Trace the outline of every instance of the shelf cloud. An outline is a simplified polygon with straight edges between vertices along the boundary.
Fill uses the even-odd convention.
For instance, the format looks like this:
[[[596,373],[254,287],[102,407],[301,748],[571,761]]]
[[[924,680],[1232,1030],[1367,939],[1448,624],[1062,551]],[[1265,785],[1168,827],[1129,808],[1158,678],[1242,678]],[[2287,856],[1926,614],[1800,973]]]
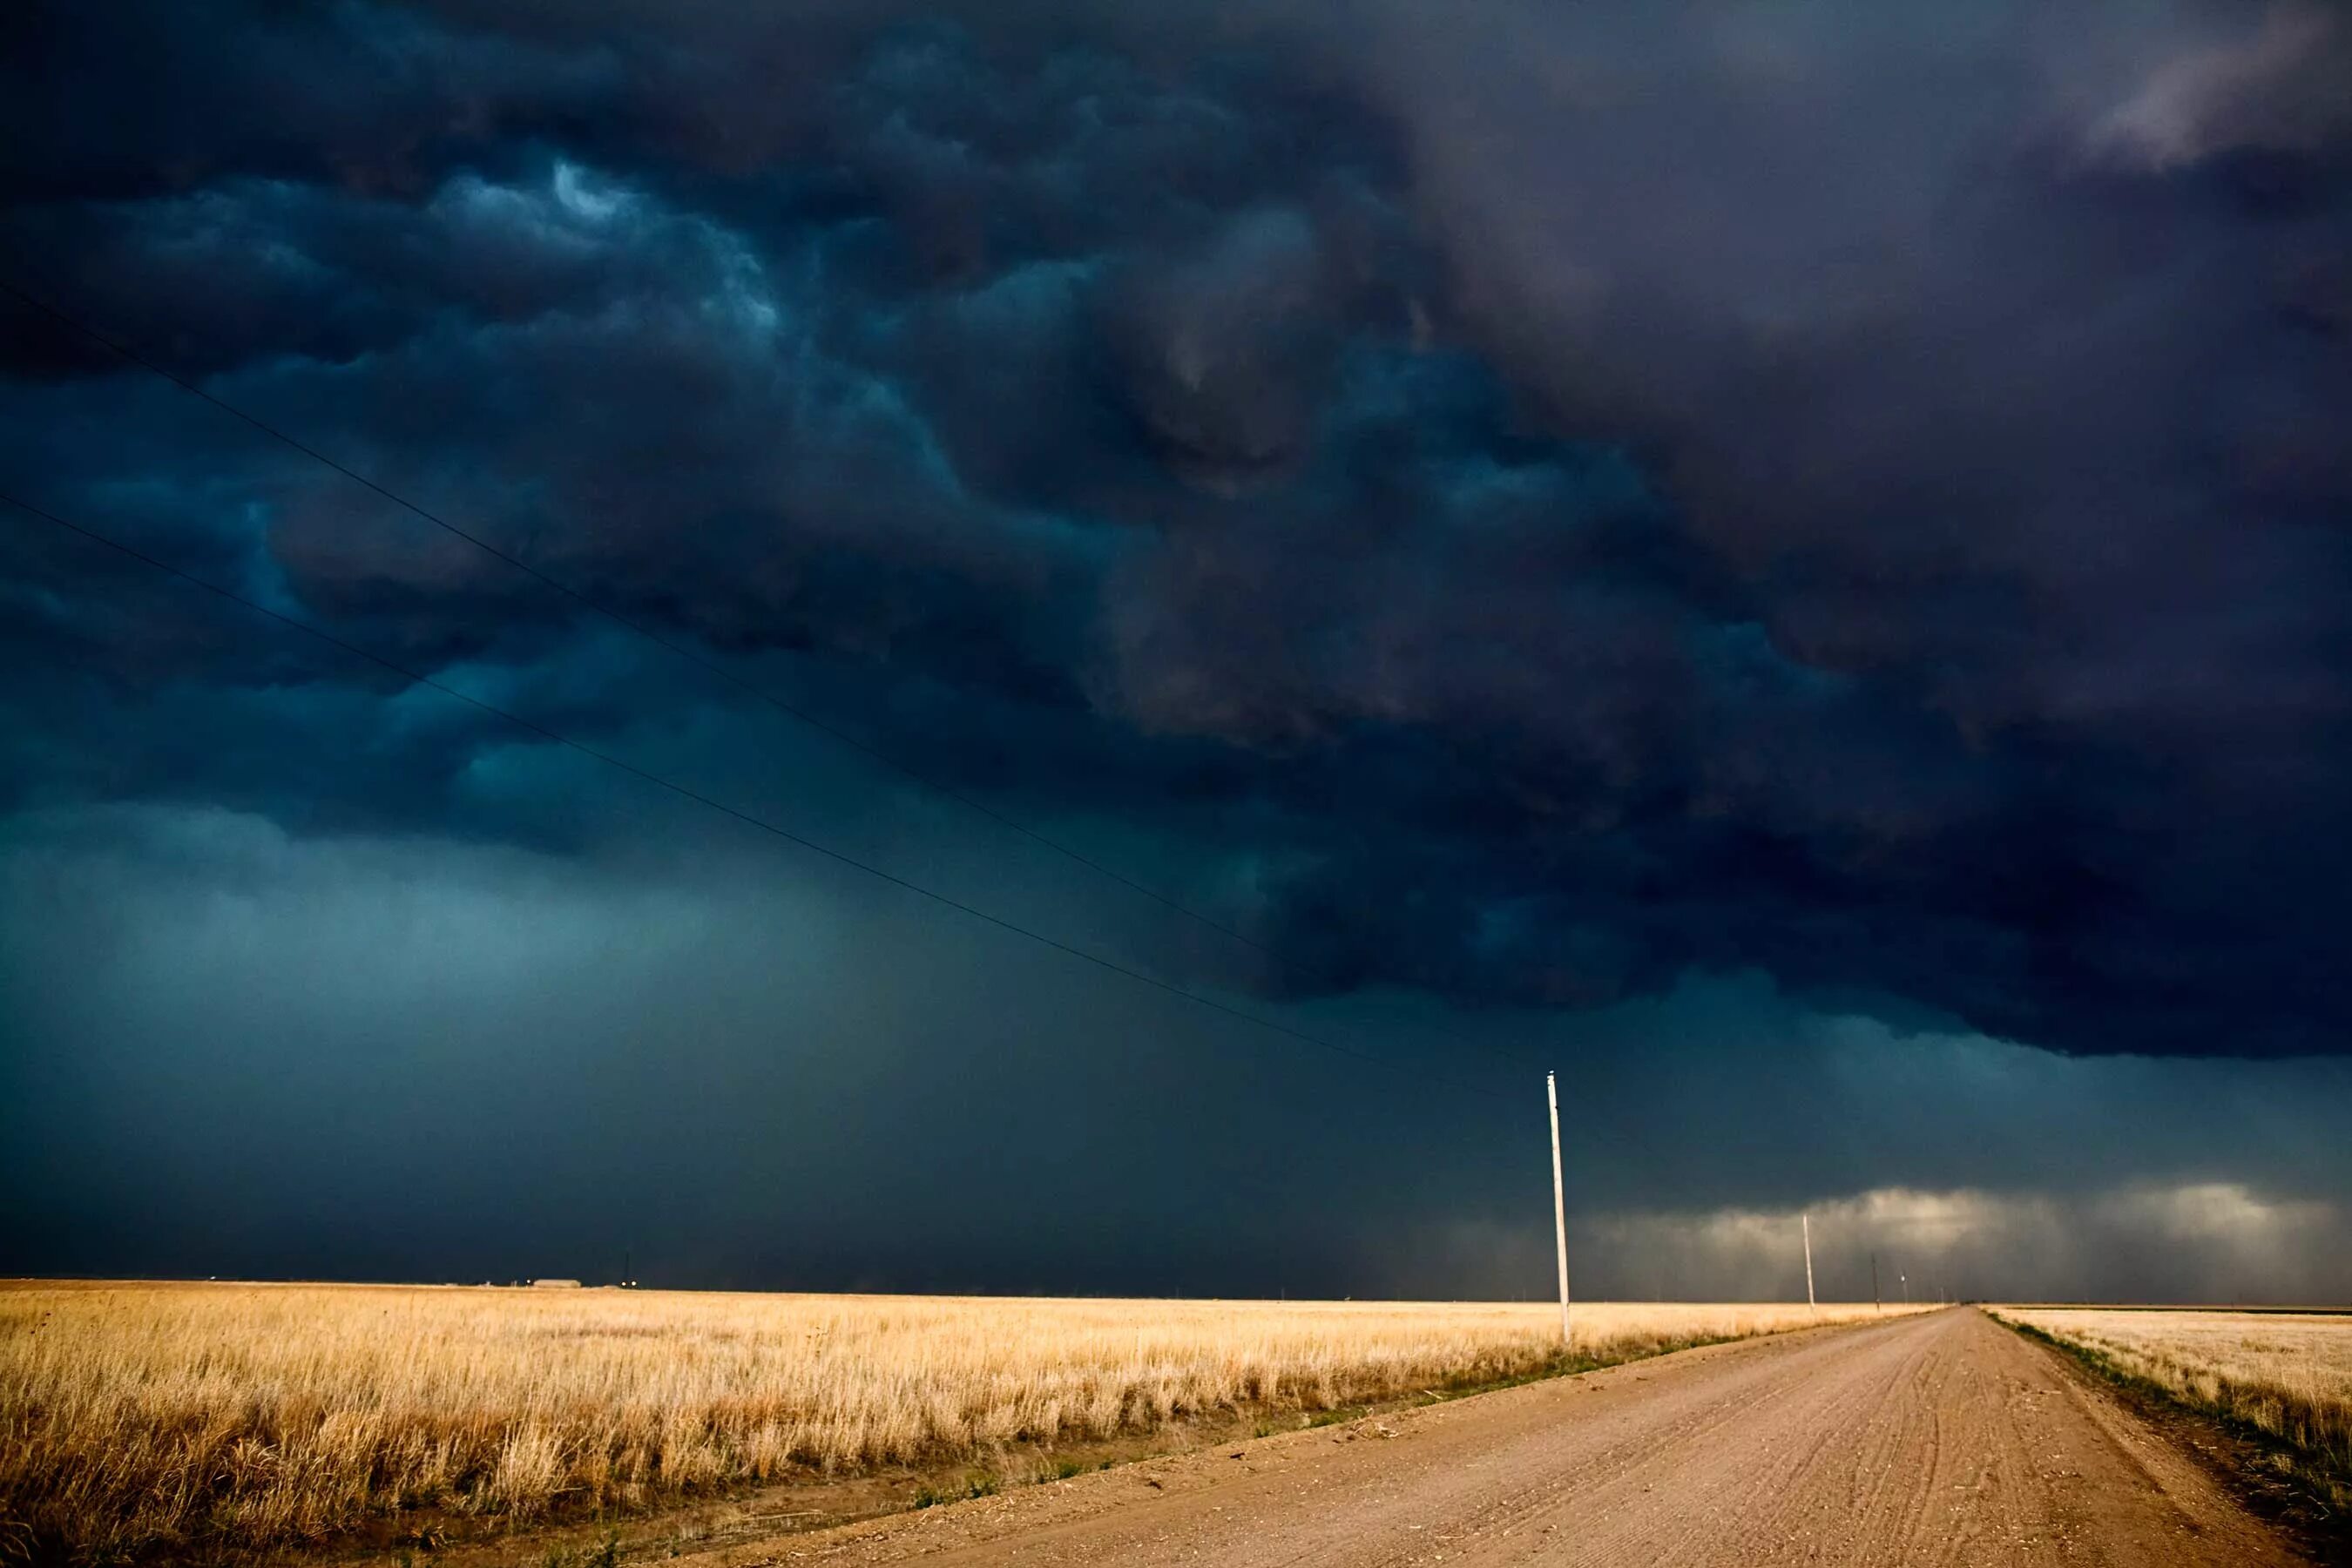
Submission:
[[[1392,1000],[1441,1026],[1394,1037],[1428,1071],[1479,1071],[1446,1037],[1585,1038],[1718,994],[1884,1029],[1891,1072],[1918,1033],[2142,1071],[2141,1058],[2326,1075],[2352,1040],[2352,28],[2322,5],[1891,6],[1841,22],[1744,4],[1648,7],[968,5],[36,5],[0,68],[0,268],[16,286],[572,590],[571,598],[13,299],[0,302],[0,489],[587,745],[1180,984],[1314,1020]],[[625,908],[635,894],[725,907],[805,865],[730,850],[536,737],[16,513],[0,529],[0,797],[19,880],[85,854],[146,886],[194,855],[292,883],[410,845],[419,865]],[[1197,910],[1241,942],[1173,916],[793,723],[753,689]],[[59,1021],[13,989],[0,1028],[26,1064],[71,1033]],[[2180,1191],[2314,1198],[2210,1168],[2147,1174]],[[719,680],[586,608],[583,597],[730,673]],[[884,896],[838,888],[793,942]],[[898,948],[836,960],[880,985],[906,969]],[[1773,1051],[1726,1035],[1714,1048],[1759,1075]],[[210,961],[230,991],[259,972],[226,952]]]

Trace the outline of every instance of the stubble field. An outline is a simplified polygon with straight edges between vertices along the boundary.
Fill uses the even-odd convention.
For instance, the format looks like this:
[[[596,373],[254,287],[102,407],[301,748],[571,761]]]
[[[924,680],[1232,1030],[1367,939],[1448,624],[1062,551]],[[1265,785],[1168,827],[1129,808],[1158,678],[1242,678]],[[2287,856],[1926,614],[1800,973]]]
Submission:
[[[2145,1381],[2180,1403],[2264,1432],[2283,1446],[2279,1466],[2297,1472],[2330,1510],[2352,1510],[2352,1314],[2001,1307],[1994,1314],[2072,1345],[2124,1377]]]
[[[921,1298],[279,1285],[47,1285],[0,1286],[0,1517],[15,1540],[84,1558],[231,1552],[320,1541],[394,1515],[536,1518],[554,1510],[635,1509],[748,1484],[956,1458],[1050,1474],[1055,1446],[1140,1433],[1221,1409],[1293,1422],[1332,1409],[1604,1363],[1682,1346],[1868,1316],[1872,1307],[1601,1303],[1579,1306],[1574,1356],[1562,1355],[1553,1305]]]

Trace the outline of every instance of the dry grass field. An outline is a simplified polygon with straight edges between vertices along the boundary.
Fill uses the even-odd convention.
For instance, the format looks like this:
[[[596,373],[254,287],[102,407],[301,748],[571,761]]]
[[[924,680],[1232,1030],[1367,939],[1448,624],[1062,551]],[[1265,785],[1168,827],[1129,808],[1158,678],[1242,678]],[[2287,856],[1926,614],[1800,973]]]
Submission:
[[[1870,1314],[1864,1307],[1601,1303],[1578,1308],[1575,1363],[1563,1363],[1552,1306],[860,1297],[270,1285],[24,1285],[0,1286],[0,1519],[20,1538],[87,1558],[240,1550],[317,1541],[404,1510],[530,1519],[557,1508],[634,1508],[740,1484],[1099,1439],[1223,1408],[1284,1417]]]
[[[1994,1314],[2088,1351],[2121,1374],[2146,1380],[2189,1405],[2251,1426],[2275,1437],[2309,1462],[2300,1468],[2331,1510],[2352,1509],[2352,1315],[2180,1310],[2116,1310],[2001,1307]]]

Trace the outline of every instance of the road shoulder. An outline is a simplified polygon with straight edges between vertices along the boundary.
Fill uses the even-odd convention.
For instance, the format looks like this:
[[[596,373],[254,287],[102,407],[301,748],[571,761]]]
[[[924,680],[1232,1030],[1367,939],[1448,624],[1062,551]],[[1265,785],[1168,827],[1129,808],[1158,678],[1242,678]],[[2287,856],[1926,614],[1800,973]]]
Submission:
[[[2063,1340],[1986,1311],[1984,1315],[2046,1358],[2100,1424],[2120,1443],[2118,1415],[2154,1436],[2165,1451],[2284,1538],[2315,1563],[2352,1564],[2352,1520],[2330,1510],[2277,1462],[2281,1446],[2185,1404],[2149,1384],[2120,1374]]]
[[[1636,1397],[1687,1379],[1703,1377],[1729,1362],[1776,1359],[1832,1336],[1878,1331],[1901,1319],[1812,1327],[1696,1346],[1600,1368],[1406,1407],[1376,1410],[1351,1421],[1150,1458],[1105,1471],[1028,1486],[997,1495],[813,1531],[732,1543],[677,1559],[680,1568],[753,1568],[804,1561],[886,1561],[988,1545],[1015,1536],[1036,1541],[1110,1517],[1213,1510],[1213,1492],[1304,1466],[1318,1467],[1343,1454],[1404,1453],[1459,1423],[1537,1424],[1555,1419],[1566,1402]]]

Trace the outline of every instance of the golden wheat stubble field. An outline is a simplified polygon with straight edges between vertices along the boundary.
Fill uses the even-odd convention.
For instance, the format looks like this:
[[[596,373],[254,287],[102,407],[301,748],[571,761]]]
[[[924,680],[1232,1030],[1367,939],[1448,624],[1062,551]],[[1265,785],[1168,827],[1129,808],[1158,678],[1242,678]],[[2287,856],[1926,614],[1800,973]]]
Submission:
[[[1010,1474],[1049,1468],[1054,1446],[1137,1434],[1220,1409],[1278,1418],[1563,1370],[1555,1305],[814,1296],[457,1288],[196,1284],[53,1285],[0,1285],[0,1519],[47,1550],[100,1558],[289,1546],[411,1512],[529,1521],[553,1509],[637,1508],[733,1486],[947,1459],[991,1460]],[[1596,1303],[1577,1308],[1576,1365],[1872,1314],[1864,1307]]]
[[[2327,1494],[2323,1500],[2332,1509],[2352,1508],[2352,1314],[2161,1309],[2074,1309],[2002,1306],[1994,1314],[2090,1351],[2121,1373],[2150,1381],[2186,1405],[2252,1425],[2308,1458],[2305,1478]]]

